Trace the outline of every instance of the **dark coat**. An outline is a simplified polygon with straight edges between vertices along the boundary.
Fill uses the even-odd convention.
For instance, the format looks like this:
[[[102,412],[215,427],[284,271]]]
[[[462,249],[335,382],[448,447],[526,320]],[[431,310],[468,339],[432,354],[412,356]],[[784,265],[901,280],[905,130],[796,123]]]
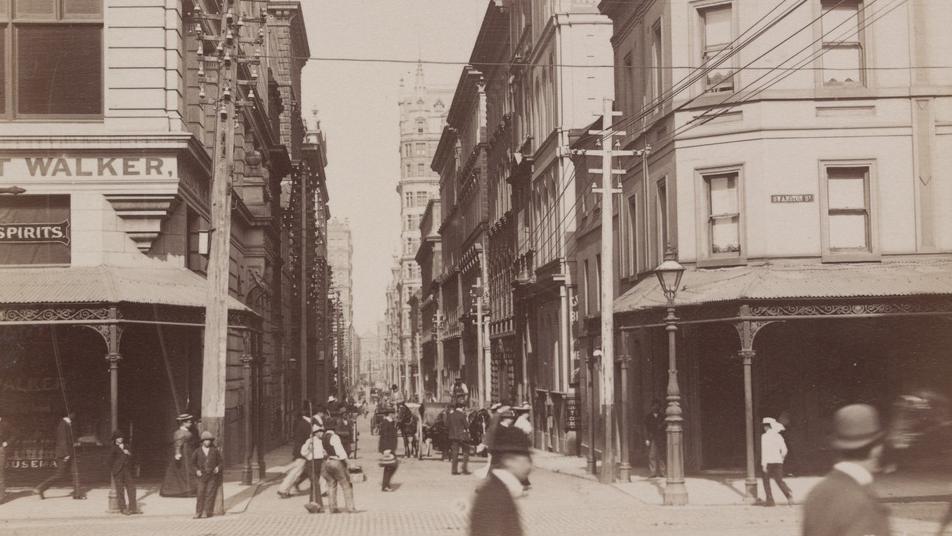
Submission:
[[[292,454],[293,458],[301,458],[302,456],[300,452],[302,447],[310,437],[312,429],[312,425],[310,419],[305,420],[303,417],[298,417],[294,425],[292,437]]]
[[[878,502],[877,498],[867,487],[861,486],[850,476],[838,470],[833,470],[809,494],[804,504],[803,515],[803,536],[888,536],[890,532],[887,508]]]
[[[469,536],[522,536],[523,532],[518,510],[513,498],[503,482],[497,477],[491,473],[477,489],[470,517]]]
[[[223,460],[219,449],[214,445],[210,447],[207,457],[200,446],[193,452],[192,459],[192,464],[195,469],[201,472],[201,478],[206,479],[214,476],[214,470],[217,468],[220,475],[223,465]]]
[[[14,434],[12,428],[6,420],[0,420],[0,445],[1,447],[3,442],[12,443]]]
[[[397,445],[397,431],[396,424],[385,419],[381,421],[379,428],[379,446],[378,450],[381,454],[386,450],[396,451]]]
[[[61,419],[57,426],[56,433],[55,454],[56,458],[63,458],[74,455],[72,425]]]
[[[132,470],[133,462],[130,448],[126,444],[126,448],[130,453],[129,455],[125,454],[121,448],[117,445],[113,444],[111,448],[107,461],[110,471],[112,475],[118,475],[124,472],[129,472]]]
[[[458,441],[469,442],[469,437],[468,424],[466,416],[463,412],[453,410],[447,417],[448,438],[452,441]]]

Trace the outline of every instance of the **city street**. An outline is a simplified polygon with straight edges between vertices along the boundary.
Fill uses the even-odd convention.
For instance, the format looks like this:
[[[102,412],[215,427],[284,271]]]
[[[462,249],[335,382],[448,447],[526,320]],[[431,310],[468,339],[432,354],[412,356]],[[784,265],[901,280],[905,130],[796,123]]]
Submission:
[[[379,488],[381,469],[375,465],[376,436],[370,436],[367,421],[362,419],[359,460],[367,472],[367,481],[356,478],[355,495],[359,514],[308,514],[305,510],[306,494],[282,500],[277,497],[275,479],[261,486],[246,507],[217,518],[194,520],[188,515],[149,515],[137,518],[45,519],[0,521],[0,533],[13,536],[67,534],[71,536],[144,534],[184,536],[228,535],[232,536],[309,534],[359,536],[367,535],[418,536],[465,534],[467,524],[465,508],[478,481],[475,476],[450,476],[449,463],[437,459],[403,460],[395,478],[396,492],[383,494]],[[589,480],[536,469],[532,476],[533,489],[519,502],[527,534],[552,536],[627,535],[635,534],[658,535],[719,534],[726,535],[799,535],[799,508],[782,506],[774,508],[744,507],[699,507],[669,508],[645,505],[614,488]],[[945,505],[936,503],[893,504],[894,526],[898,534],[931,535],[936,531],[934,521],[944,511]],[[475,458],[470,470],[481,468],[485,459]],[[56,508],[61,499],[47,501],[49,508]],[[82,506],[98,510],[100,506],[89,501]],[[34,501],[39,499],[27,497],[18,500]]]

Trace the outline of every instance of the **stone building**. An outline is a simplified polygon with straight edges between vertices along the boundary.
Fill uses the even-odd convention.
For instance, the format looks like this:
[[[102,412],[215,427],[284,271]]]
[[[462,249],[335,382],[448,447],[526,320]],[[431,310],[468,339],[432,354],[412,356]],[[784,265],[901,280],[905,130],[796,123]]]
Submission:
[[[952,4],[937,0],[910,3],[903,9],[864,13],[865,2],[816,0],[776,12],[782,18],[749,47],[729,46],[756,27],[772,6],[756,2],[685,2],[602,2],[599,7],[614,22],[616,105],[627,134],[620,146],[631,149],[651,148],[645,169],[641,158],[623,159],[623,193],[614,207],[578,206],[577,263],[593,268],[579,283],[580,351],[589,355],[597,345],[596,267],[600,236],[595,210],[615,211],[616,348],[630,355],[629,427],[630,463],[641,461],[639,424],[653,398],[665,399],[667,341],[663,330],[664,300],[653,272],[670,244],[686,270],[675,299],[679,325],[676,349],[684,424],[685,457],[688,470],[746,468],[748,495],[756,494],[757,446],[754,426],[765,416],[786,418],[792,469],[801,472],[819,471],[829,466],[825,424],[835,409],[849,402],[868,402],[887,412],[897,395],[925,388],[952,395],[946,348],[950,345],[948,319],[952,314],[952,177],[948,170],[951,73],[914,67],[933,64],[952,52],[952,36],[944,29],[952,17]],[[579,173],[579,188],[594,179]],[[591,147],[591,137],[582,137],[577,146]],[[697,71],[672,66],[702,65]],[[770,70],[797,64],[802,68]]]
[[[217,109],[201,99],[196,26],[212,31],[210,24],[189,16],[195,3],[212,16],[221,6],[213,0],[180,4],[149,0],[131,3],[24,1],[0,12],[0,22],[16,46],[2,47],[0,64],[7,65],[7,91],[0,92],[0,228],[23,230],[0,241],[0,260],[8,280],[0,294],[0,337],[5,350],[0,360],[3,377],[25,385],[44,385],[38,390],[0,390],[5,417],[29,433],[15,445],[7,460],[27,469],[9,475],[28,483],[37,483],[52,466],[53,429],[66,404],[78,413],[78,427],[85,438],[82,456],[99,457],[112,429],[133,430],[144,471],[162,467],[175,415],[186,410],[201,417],[203,323],[207,259],[200,249],[208,224]],[[289,246],[282,183],[303,181],[293,163],[310,159],[299,108],[300,70],[309,54],[300,2],[242,2],[241,10],[251,17],[267,16],[267,25],[249,21],[244,25],[245,53],[251,58],[259,28],[270,52],[253,70],[260,76],[242,89],[243,99],[255,103],[240,109],[236,130],[229,315],[224,438],[228,465],[244,464],[248,477],[264,474],[263,453],[282,442],[284,417],[296,393],[290,337],[296,307],[283,255]],[[218,95],[216,69],[205,64],[204,94]],[[327,197],[322,169],[310,179],[326,210]],[[26,68],[16,63],[39,56],[48,59]],[[118,394],[110,395],[110,379],[117,381]],[[211,57],[214,47],[206,41],[204,52]],[[107,366],[109,374],[87,374]],[[27,22],[44,19],[42,27]]]
[[[357,379],[357,369],[358,363],[355,357],[354,344],[355,334],[353,324],[353,240],[349,222],[345,220],[331,219],[328,225],[328,259],[332,275],[333,291],[339,295],[342,320],[341,325],[337,327],[340,344],[337,367],[339,378],[346,378],[349,382],[344,382],[343,387],[348,390]]]

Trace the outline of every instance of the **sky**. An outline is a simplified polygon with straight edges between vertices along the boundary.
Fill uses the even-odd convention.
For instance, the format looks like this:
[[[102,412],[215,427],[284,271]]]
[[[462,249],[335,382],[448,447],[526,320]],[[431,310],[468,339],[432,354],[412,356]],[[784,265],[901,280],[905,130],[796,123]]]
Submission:
[[[395,189],[400,173],[399,163],[398,100],[400,78],[405,77],[412,83],[413,64],[340,62],[324,61],[314,58],[374,58],[465,62],[469,56],[489,0],[301,0],[312,59],[304,67],[302,78],[302,110],[310,125],[313,120],[311,110],[316,109],[327,140],[328,164],[326,171],[332,217],[349,220],[354,242],[354,324],[358,334],[376,330],[376,323],[384,317],[386,288],[391,278],[392,257],[399,245],[399,199]],[[455,86],[463,65],[424,65],[427,84]]]

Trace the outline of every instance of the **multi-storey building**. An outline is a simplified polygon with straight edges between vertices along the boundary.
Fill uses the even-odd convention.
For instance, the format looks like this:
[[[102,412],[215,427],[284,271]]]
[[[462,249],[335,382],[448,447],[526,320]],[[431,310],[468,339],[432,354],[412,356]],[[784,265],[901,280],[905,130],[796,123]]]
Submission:
[[[355,336],[353,325],[353,244],[350,226],[347,220],[342,221],[335,218],[328,223],[328,257],[333,279],[333,291],[339,294],[342,319],[342,325],[338,326],[338,334],[340,341],[338,372],[338,376],[350,381],[342,384],[343,389],[349,389],[352,382],[357,381],[357,363],[353,347]]]
[[[201,99],[219,94],[217,68],[206,62],[203,92],[197,49],[214,56],[214,42],[197,40],[197,26],[211,36],[218,23],[192,17],[175,2],[53,2],[25,0],[0,3],[5,46],[0,47],[0,124],[0,227],[27,231],[0,241],[0,259],[7,279],[0,292],[3,378],[44,389],[0,389],[4,417],[38,435],[15,444],[7,463],[23,468],[16,477],[34,483],[53,467],[52,431],[66,404],[78,413],[77,426],[83,435],[99,438],[91,444],[106,445],[112,429],[134,430],[143,471],[161,467],[176,414],[187,411],[201,417],[202,341],[207,262],[200,245],[209,228],[217,107]],[[262,56],[256,81],[244,64],[241,73],[249,84],[233,89],[256,106],[243,106],[237,117],[234,154],[229,320],[223,445],[229,465],[247,461],[282,442],[282,417],[295,391],[288,334],[296,307],[282,261],[290,239],[283,224],[282,180],[302,182],[304,176],[291,163],[309,159],[299,107],[300,69],[309,55],[300,2],[241,2],[240,10],[256,19],[264,6],[267,25],[248,19],[242,30],[242,43],[253,41],[261,29],[269,54]],[[212,17],[221,11],[220,1],[190,1]],[[110,374],[87,374],[102,366],[105,356]],[[245,58],[252,58],[254,45],[242,44]],[[315,190],[322,188],[323,174],[312,178]],[[86,479],[102,478],[90,467]]]
[[[433,198],[428,204],[420,225],[420,231],[422,239],[416,258],[421,274],[421,288],[419,306],[421,369],[418,373],[423,375],[423,396],[420,400],[428,400],[430,396],[437,398],[444,390],[444,381],[441,344],[439,343],[441,322],[440,299],[440,279],[442,275],[442,259],[441,240],[439,229],[441,221],[440,198]]]
[[[415,256],[420,245],[420,221],[429,200],[437,196],[439,189],[439,176],[430,169],[430,164],[443,128],[452,91],[445,88],[426,85],[422,63],[418,64],[411,84],[402,82],[398,106],[400,114],[400,174],[396,189],[400,202],[401,234],[401,250],[399,256],[399,272],[395,281],[395,292],[399,293],[400,309],[391,319],[396,323],[392,329],[397,335],[399,342],[395,341],[394,358],[403,362],[399,365],[405,368],[403,378],[414,375],[412,369],[417,361],[415,344],[411,334],[413,323],[410,312],[410,299],[421,286],[420,272]],[[412,383],[403,388],[408,394],[412,391]],[[396,384],[403,386],[403,380]]]
[[[934,64],[952,51],[952,38],[940,22],[952,18],[952,4],[938,0],[923,0],[895,10],[851,0],[788,2],[772,16],[769,5],[753,1],[601,2],[600,9],[614,20],[615,81],[627,149],[652,148],[645,169],[640,158],[624,159],[623,193],[615,207],[578,206],[579,231],[578,262],[584,264],[579,301],[582,333],[596,333],[599,231],[593,210],[614,210],[617,253],[614,271],[620,294],[614,301],[616,337],[631,358],[629,399],[631,463],[640,458],[638,426],[652,399],[665,399],[667,345],[663,327],[665,301],[653,272],[670,244],[686,270],[674,301],[680,323],[676,345],[687,469],[747,467],[748,494],[756,495],[754,426],[763,416],[784,417],[789,441],[798,447],[791,461],[801,472],[828,466],[824,422],[844,402],[866,402],[885,408],[900,394],[926,387],[950,395],[949,364],[942,356],[951,342],[946,320],[952,311],[952,175],[949,171],[952,73],[919,67]],[[776,17],[781,18],[749,47],[733,46]],[[585,334],[584,353],[594,350],[594,337]]]
[[[575,293],[573,256],[566,246],[575,228],[575,206],[585,199],[576,197],[573,185],[576,169],[565,148],[569,145],[571,130],[586,127],[600,110],[602,99],[613,95],[611,70],[597,67],[611,62],[611,21],[597,10],[595,0],[514,0],[509,6],[510,61],[512,73],[511,102],[511,151],[514,156],[509,176],[514,237],[510,245],[513,261],[512,276],[517,290],[509,314],[513,314],[515,337],[524,361],[524,395],[533,406],[538,446],[567,453],[576,451],[573,411],[575,391],[572,371],[579,367],[571,327],[572,305]]]

